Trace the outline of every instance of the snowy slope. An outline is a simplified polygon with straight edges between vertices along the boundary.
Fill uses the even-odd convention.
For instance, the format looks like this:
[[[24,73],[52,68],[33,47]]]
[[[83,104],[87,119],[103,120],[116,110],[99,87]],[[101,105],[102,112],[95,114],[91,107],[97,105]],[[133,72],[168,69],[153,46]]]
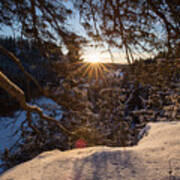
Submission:
[[[19,136],[18,135],[14,136],[14,132],[18,129],[20,128],[21,122],[23,122],[26,118],[26,112],[24,111],[16,111],[13,117],[0,117],[0,151],[4,151],[4,148],[9,148],[17,141]],[[53,116],[56,120],[60,120],[62,117],[62,112],[61,107],[52,100],[44,97],[40,97],[40,98],[34,100],[30,102],[30,104],[34,104],[40,106],[43,111],[46,115]],[[36,116],[38,115],[34,114],[34,118],[38,117]]]
[[[26,112],[24,111],[16,111],[13,117],[0,117],[0,152],[4,152],[5,148],[10,148],[14,145],[15,145],[18,140],[20,136],[20,132],[14,135],[15,131],[20,128],[21,124],[26,118]],[[62,117],[62,112],[61,107],[52,100],[44,97],[41,97],[37,99],[31,101],[30,104],[34,104],[37,105],[42,108],[43,112],[47,115],[52,116],[57,120],[60,120]],[[37,119],[37,114],[33,114],[35,119],[36,117]],[[2,170],[0,167],[0,172],[1,174]],[[0,159],[0,164],[2,163]]]
[[[22,164],[8,171],[1,176],[0,180],[6,180],[10,179],[17,180],[34,180],[32,179],[41,180],[102,180],[110,179],[117,180],[166,180],[180,179],[180,122],[170,122],[166,123],[152,123],[148,124],[149,128],[150,129],[137,146],[126,148],[95,147],[82,149],[77,149],[69,151],[63,152],[56,150],[49,152],[45,152],[28,162]]]

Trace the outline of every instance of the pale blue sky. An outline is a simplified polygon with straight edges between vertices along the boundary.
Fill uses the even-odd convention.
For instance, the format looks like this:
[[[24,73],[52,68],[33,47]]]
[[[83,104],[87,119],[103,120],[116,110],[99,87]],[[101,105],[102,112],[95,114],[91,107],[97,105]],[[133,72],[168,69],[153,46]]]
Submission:
[[[111,62],[111,58],[109,53],[108,53],[107,49],[91,47],[84,47],[82,51],[82,57],[87,61],[96,61],[107,62]],[[80,25],[79,20],[79,15],[76,11],[72,16],[73,17],[68,18],[68,25],[66,25],[66,27],[71,29],[72,31],[77,33],[80,35],[87,37],[84,28]],[[126,63],[125,55],[122,51],[115,49],[111,49],[113,56],[113,58],[114,62],[119,63]],[[0,35],[11,36],[9,35],[15,36],[17,37],[19,33],[16,31],[17,32],[13,32],[9,27],[3,26],[5,27],[1,27],[0,31]],[[64,4],[71,9],[74,9],[71,1],[64,1]],[[142,54],[142,57],[146,57],[150,56],[146,53]],[[58,42],[58,39],[57,40]]]

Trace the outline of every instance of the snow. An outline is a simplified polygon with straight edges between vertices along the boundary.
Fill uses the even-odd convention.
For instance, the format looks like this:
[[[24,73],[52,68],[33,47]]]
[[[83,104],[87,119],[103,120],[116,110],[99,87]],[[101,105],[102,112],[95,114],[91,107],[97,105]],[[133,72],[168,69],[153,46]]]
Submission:
[[[114,72],[115,77],[119,78],[120,76],[121,78],[125,75],[124,74],[121,69],[118,69],[118,70]]]
[[[15,135],[13,134],[15,133],[17,129],[19,129],[21,124],[26,118],[26,112],[24,111],[16,111],[13,117],[0,117],[0,152],[3,152],[5,148],[9,148],[13,146],[17,141],[19,138],[19,133]],[[43,112],[47,115],[49,116],[53,116],[56,120],[60,120],[62,117],[62,112],[61,107],[52,100],[48,98],[42,97],[36,99],[31,101],[30,104],[35,104],[42,108]],[[33,114],[34,119],[38,118],[38,116],[37,114]],[[0,160],[0,164],[2,163]],[[0,172],[1,174],[1,170],[0,168]]]
[[[179,157],[180,149],[180,122],[162,122],[160,123],[149,123],[143,138],[142,138],[137,146],[122,148],[114,148],[102,146],[72,150],[63,152],[56,150],[45,152],[30,161],[17,166],[6,172],[0,177],[0,180],[6,180],[10,179],[17,180],[33,180],[31,179],[41,180],[45,179],[50,180],[57,180],[61,179],[70,180],[93,180],[97,179],[99,180],[110,179],[117,180],[121,179],[134,180],[170,180],[174,179],[176,180],[180,179],[180,155]]]
[[[0,150],[4,150],[5,147],[9,148],[10,147],[17,141],[18,137],[18,134],[17,136],[13,136],[14,132],[20,127],[22,121],[23,122],[25,120],[26,116],[26,112],[24,111],[16,111],[13,117],[0,117]],[[35,104],[42,108],[44,113],[47,115],[52,116],[57,120],[60,120],[62,117],[62,112],[61,107],[52,100],[44,97],[40,97],[40,98],[34,100],[29,103],[31,104]],[[37,115],[35,114],[32,116],[36,117]]]
[[[49,116],[53,116],[56,120],[60,120],[62,117],[62,111],[61,106],[59,106],[56,102],[51,99],[44,97],[42,97],[37,99],[33,102],[31,103],[34,104],[35,104],[42,108],[42,109],[44,113],[45,114]]]
[[[124,75],[124,72],[123,74],[122,69],[118,69],[115,71],[110,71],[107,75],[108,78],[119,78],[123,79]]]

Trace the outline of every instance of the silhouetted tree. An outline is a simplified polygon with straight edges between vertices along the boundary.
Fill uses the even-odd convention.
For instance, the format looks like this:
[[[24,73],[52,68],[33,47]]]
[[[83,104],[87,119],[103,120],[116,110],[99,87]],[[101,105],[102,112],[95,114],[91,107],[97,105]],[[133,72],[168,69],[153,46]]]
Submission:
[[[124,51],[126,54],[127,61],[130,63],[134,60],[133,55],[137,53],[148,52],[155,52],[163,50],[166,50],[171,53],[177,46],[180,36],[180,0],[113,0],[80,0],[75,2],[76,6],[80,12],[80,20],[82,24],[86,30],[88,35],[94,40],[108,44],[112,47],[118,48]]]
[[[59,44],[59,52],[63,46],[71,53],[71,58],[73,58],[73,47],[80,47],[80,45],[81,37],[77,35],[68,28],[67,29],[66,22],[67,18],[72,14],[72,10],[67,8],[61,0],[55,0],[51,1],[47,0],[0,0],[0,31],[3,32],[3,28],[8,27],[12,28],[14,32],[17,32],[17,36],[30,40],[42,49],[42,52],[49,53],[56,47],[57,48],[56,44]],[[73,136],[73,134],[63,126],[57,121],[51,117],[44,115],[41,109],[36,106],[32,106],[26,103],[25,95],[22,89],[21,89],[8,78],[5,74],[0,71],[0,87],[6,91],[20,104],[21,108],[27,111],[27,114],[34,112],[38,113],[41,118],[51,122],[55,124],[61,131]],[[15,64],[21,71],[29,81],[33,82],[38,88],[42,95],[49,97],[52,97],[48,90],[42,88],[38,81],[26,70],[21,61],[16,55],[15,53],[11,52],[0,44],[0,53],[12,60]],[[73,42],[71,42],[72,46],[68,45],[70,44],[71,35]],[[36,128],[30,125],[32,129],[34,129],[37,134]],[[76,49],[75,54],[79,53]],[[47,52],[47,48],[50,48]]]
[[[67,48],[68,51],[72,52],[74,47],[76,47],[78,42],[82,40],[80,36],[77,36],[73,31],[72,33],[71,28],[67,28],[67,20],[72,14],[72,10],[65,5],[65,1],[57,0],[52,1],[46,0],[19,0],[21,1],[13,0],[2,0],[0,3],[0,32],[7,26],[11,28],[14,32],[18,32],[17,35],[26,38],[34,40],[39,43],[41,47],[47,45],[47,42],[58,44],[60,45],[59,51],[61,51],[61,48]],[[69,47],[69,39],[71,39],[71,35],[73,41]]]

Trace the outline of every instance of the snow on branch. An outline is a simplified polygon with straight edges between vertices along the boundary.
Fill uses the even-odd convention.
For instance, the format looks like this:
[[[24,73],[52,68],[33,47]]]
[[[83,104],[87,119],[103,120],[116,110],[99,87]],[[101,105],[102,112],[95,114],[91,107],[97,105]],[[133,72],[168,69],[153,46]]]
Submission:
[[[57,121],[53,118],[43,114],[43,112],[39,107],[34,105],[28,105],[30,104],[26,103],[25,96],[23,90],[22,90],[14,83],[5,75],[0,71],[0,87],[4,89],[6,91],[19,102],[20,105],[23,109],[28,111],[29,112],[33,112],[39,114],[40,118],[44,119],[48,121],[56,124],[58,128],[62,130],[69,135],[75,135],[67,129]]]

